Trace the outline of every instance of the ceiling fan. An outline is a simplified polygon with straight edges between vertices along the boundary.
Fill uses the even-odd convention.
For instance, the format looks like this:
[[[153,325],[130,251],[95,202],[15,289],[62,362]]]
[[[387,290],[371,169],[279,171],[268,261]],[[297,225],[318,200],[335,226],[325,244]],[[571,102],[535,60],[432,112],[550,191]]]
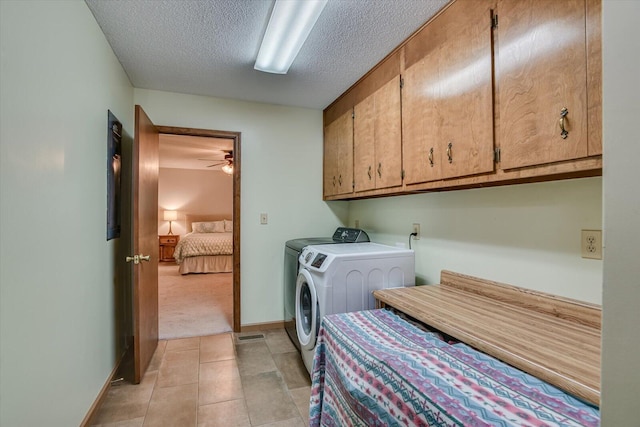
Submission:
[[[222,171],[228,174],[233,174],[233,150],[222,150],[225,154],[223,159],[197,159],[204,161],[212,161],[216,162],[206,166],[209,167],[213,167],[222,165]]]

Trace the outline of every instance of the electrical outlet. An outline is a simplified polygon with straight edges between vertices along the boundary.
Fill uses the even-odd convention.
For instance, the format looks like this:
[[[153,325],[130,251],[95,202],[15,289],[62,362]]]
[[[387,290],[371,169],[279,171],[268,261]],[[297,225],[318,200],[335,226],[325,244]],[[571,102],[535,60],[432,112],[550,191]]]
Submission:
[[[268,214],[266,213],[261,213],[260,216],[260,224],[264,225],[267,224],[268,224]]]
[[[582,258],[595,259],[602,259],[602,230],[582,230],[581,237],[581,250]]]
[[[413,229],[412,233],[416,233],[415,237],[414,235],[413,238],[415,240],[419,240],[420,238],[420,224],[418,223],[414,223],[413,225]]]

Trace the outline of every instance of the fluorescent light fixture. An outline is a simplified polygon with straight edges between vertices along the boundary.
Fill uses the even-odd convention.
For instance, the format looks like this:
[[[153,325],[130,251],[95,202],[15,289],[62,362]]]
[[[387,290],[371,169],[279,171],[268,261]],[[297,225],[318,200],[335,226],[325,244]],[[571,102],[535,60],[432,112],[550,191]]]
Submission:
[[[281,74],[286,74],[324,8],[328,0],[276,0],[254,67],[257,70],[270,73]]]

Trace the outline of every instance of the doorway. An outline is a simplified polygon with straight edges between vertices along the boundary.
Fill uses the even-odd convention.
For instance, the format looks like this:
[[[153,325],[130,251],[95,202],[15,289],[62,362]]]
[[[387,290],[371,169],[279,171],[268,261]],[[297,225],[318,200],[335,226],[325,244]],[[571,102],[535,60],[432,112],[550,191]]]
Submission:
[[[227,141],[233,154],[233,173],[231,174],[232,188],[231,194],[232,202],[231,224],[232,229],[233,251],[231,258],[232,269],[232,273],[223,273],[215,279],[219,281],[223,279],[223,275],[231,275],[232,323],[232,330],[239,333],[241,324],[240,313],[240,214],[241,149],[240,132],[233,132],[201,129],[189,128],[182,128],[162,126],[156,126],[161,135],[174,136],[183,136],[205,138],[211,138],[212,140]],[[202,281],[203,280],[197,277],[191,282]],[[216,274],[205,274],[204,276],[216,276]],[[161,264],[160,269],[167,267]],[[190,227],[185,231],[191,231]],[[174,271],[170,274],[176,275]]]

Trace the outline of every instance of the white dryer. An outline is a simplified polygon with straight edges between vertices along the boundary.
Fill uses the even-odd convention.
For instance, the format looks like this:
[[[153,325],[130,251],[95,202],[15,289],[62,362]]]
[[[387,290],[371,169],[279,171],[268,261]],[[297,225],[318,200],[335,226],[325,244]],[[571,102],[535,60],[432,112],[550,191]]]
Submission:
[[[316,339],[322,317],[327,314],[350,312],[375,308],[375,300],[372,294],[374,290],[415,285],[415,263],[413,250],[372,243],[354,243],[347,245],[311,245],[304,248],[299,258],[300,268],[296,285],[296,328],[302,355],[307,370],[311,373],[316,343]]]

